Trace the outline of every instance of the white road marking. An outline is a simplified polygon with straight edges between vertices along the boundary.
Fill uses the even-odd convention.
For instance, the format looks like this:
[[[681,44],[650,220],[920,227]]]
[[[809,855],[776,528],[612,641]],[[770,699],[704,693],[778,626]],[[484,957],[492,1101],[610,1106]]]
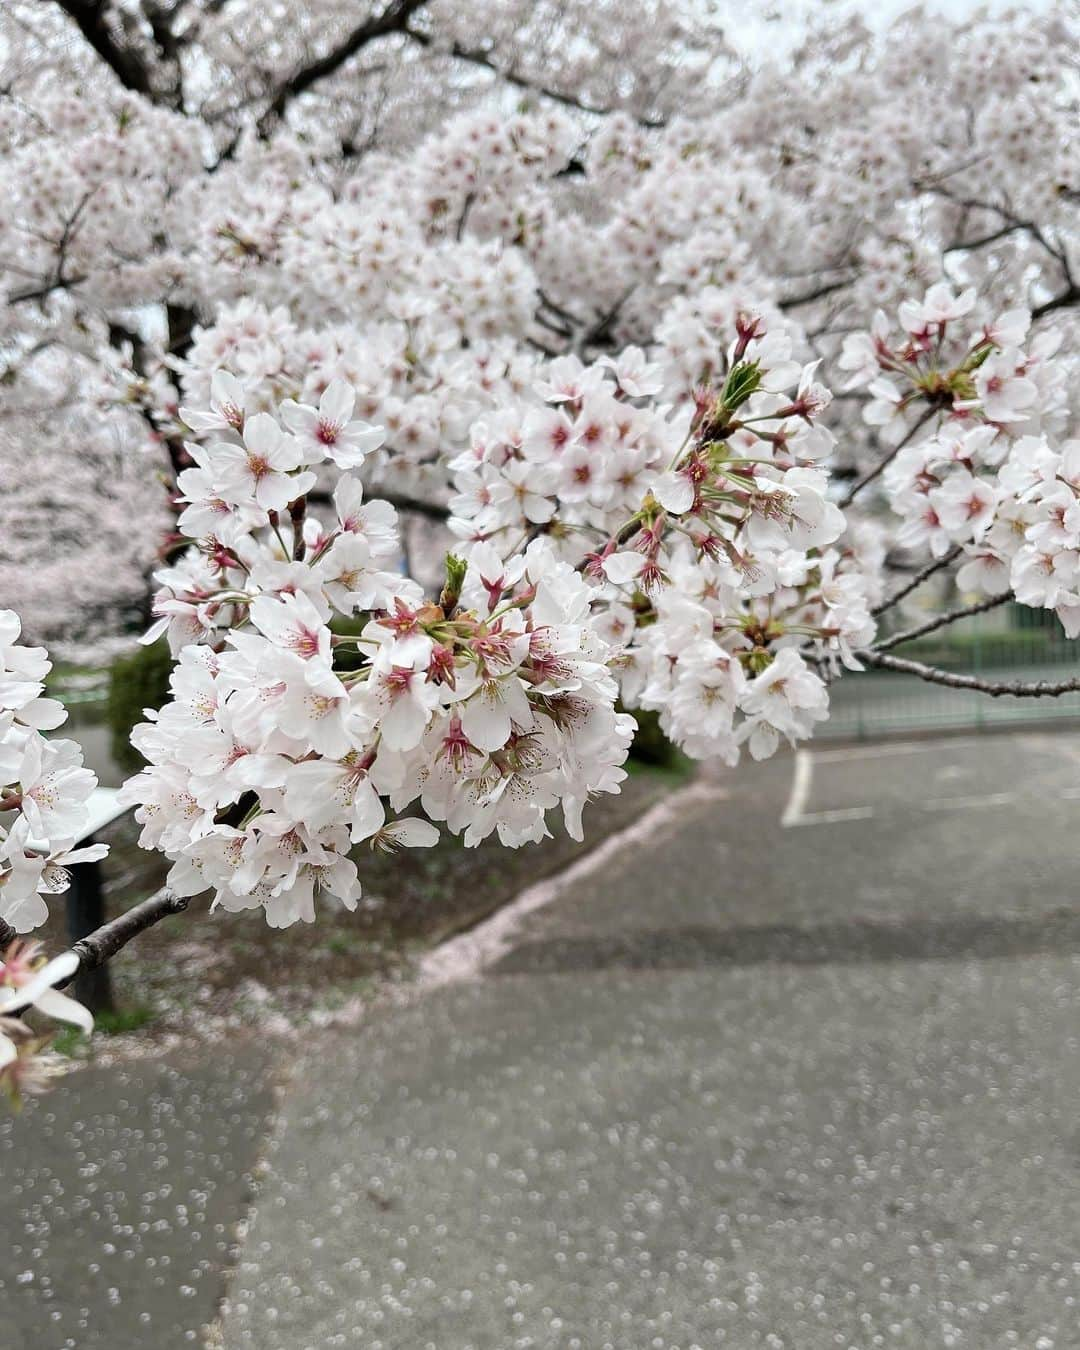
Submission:
[[[788,828],[801,823],[812,779],[813,756],[809,750],[799,749],[795,754],[793,777],[790,794],[781,818],[781,827]]]
[[[972,809],[1013,804],[1018,800],[1019,793],[997,793],[993,794],[933,799],[926,800],[921,803],[923,810],[951,810]]]
[[[815,764],[843,763],[854,759],[872,759],[942,750],[941,741],[919,741],[884,745],[809,751],[803,748],[796,752],[791,789],[780,822],[783,828],[823,825],[873,818],[877,809],[872,806],[857,806],[808,812],[805,808],[809,799]],[[926,799],[917,804],[924,811],[978,810],[1012,805],[1024,799],[1024,794],[1013,792]],[[985,737],[951,738],[947,744],[948,750],[986,745]],[[1080,759],[1080,748],[1058,742],[1058,746],[1067,757]],[[1058,795],[1061,800],[1080,800],[1080,788],[1062,790]],[[1036,737],[1018,739],[1026,745],[1039,745]]]
[[[847,821],[867,819],[873,817],[875,812],[873,807],[853,807],[851,808],[840,808],[813,813],[804,814],[795,819],[785,820],[781,823],[788,827],[798,827],[812,825],[837,823]]]

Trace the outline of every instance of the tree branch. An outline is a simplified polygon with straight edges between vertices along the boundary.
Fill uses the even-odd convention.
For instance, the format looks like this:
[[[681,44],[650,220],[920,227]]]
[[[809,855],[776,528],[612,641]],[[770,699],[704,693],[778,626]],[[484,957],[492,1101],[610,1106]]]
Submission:
[[[636,289],[636,285],[631,285],[619,298],[609,310],[587,329],[579,334],[571,344],[571,351],[578,356],[584,356],[587,348],[597,344],[608,335],[612,326],[617,320],[625,303]]]
[[[540,95],[553,101],[593,116],[608,116],[613,109],[590,104],[577,97],[518,74],[512,69],[504,69],[483,49],[466,47],[456,41],[444,50],[446,54],[461,61],[479,66],[491,72],[515,87]],[[404,34],[423,48],[439,50],[437,41],[433,36],[405,25]],[[645,129],[652,130],[662,129],[666,124],[665,119],[657,119],[631,114],[634,120]]]
[[[447,507],[406,494],[375,490],[371,493],[373,498],[386,502],[399,511],[409,511],[423,516],[433,521],[444,522],[449,518],[450,512]],[[308,494],[308,502],[317,505],[328,505],[331,501],[330,494],[323,490],[315,489]]]
[[[933,561],[920,570],[912,579],[880,604],[871,610],[871,614],[876,617],[892,608],[931,576],[951,564],[962,552],[961,545],[956,545],[941,557]]]
[[[1010,230],[1026,233],[1059,264],[1066,288],[1049,301],[1031,310],[1033,320],[1054,311],[1080,302],[1080,288],[1073,273],[1066,244],[1052,241],[1043,228],[1034,221],[1024,219],[1006,207],[993,202],[986,202],[975,199],[958,197],[947,190],[940,188],[934,189],[946,199],[967,210],[977,210],[992,213],[1005,222]],[[995,234],[988,235],[982,242],[988,242],[1010,231],[1003,230]]]
[[[1032,317],[1033,321],[1059,309],[1072,306],[1080,303],[1080,288],[1073,284],[1069,284],[1066,289],[1050,300],[1032,310]]]
[[[391,0],[380,13],[370,17],[354,28],[344,39],[322,56],[300,67],[279,85],[257,123],[259,135],[265,138],[283,117],[289,104],[319,81],[337,71],[352,57],[373,41],[394,33],[403,33],[415,39],[416,34],[406,26],[412,14],[425,6],[430,0]]]
[[[178,896],[164,889],[74,943],[71,949],[79,958],[79,967],[64,984],[76,978],[78,974],[100,967],[107,962],[134,938],[166,917],[185,911],[190,903],[188,897]]]
[[[108,7],[104,0],[53,0],[73,20],[87,42],[100,58],[113,72],[124,87],[157,102],[147,63],[135,49],[117,40],[108,21]]]
[[[823,284],[801,295],[778,301],[778,308],[785,311],[807,304],[836,292],[850,285],[856,279],[853,276]]]
[[[967,617],[988,611],[1012,599],[1012,592],[1005,592],[967,606],[959,607],[941,614],[923,624],[898,633],[874,644],[873,650],[883,652],[932,632]]]
[[[70,217],[65,221],[59,238],[55,243],[57,259],[53,277],[50,281],[20,292],[16,292],[9,297],[9,304],[17,304],[41,299],[58,290],[66,290],[87,280],[85,275],[65,276],[65,269],[67,261],[67,250],[71,242],[83,212],[94,193],[95,189],[90,189],[81,198]]]
[[[951,252],[976,251],[1011,235],[1024,228],[1021,224],[1007,224],[998,229],[972,240],[960,240],[947,246],[942,250],[945,255]]]
[[[877,479],[898,454],[933,416],[937,409],[931,408],[926,410],[895,447],[887,454],[868,472],[854,484],[839,504],[842,511],[850,506],[854,499],[864,488]]]
[[[164,888],[74,943],[71,949],[79,959],[79,967],[56,987],[64,987],[83,973],[104,965],[134,938],[166,917],[183,912],[188,908],[190,898],[176,895]],[[0,955],[18,935],[15,929],[4,920],[0,920]]]
[[[992,697],[1010,696],[1023,697],[1055,697],[1068,692],[1080,691],[1080,676],[1058,681],[991,681],[978,676],[951,672],[916,661],[890,656],[873,649],[859,649],[854,654],[868,665],[910,675],[928,682],[955,689],[964,689],[985,693]]]
[[[434,521],[445,522],[449,517],[450,513],[447,507],[426,501],[409,495],[390,492],[377,492],[376,497],[387,502],[398,510],[414,512]]]

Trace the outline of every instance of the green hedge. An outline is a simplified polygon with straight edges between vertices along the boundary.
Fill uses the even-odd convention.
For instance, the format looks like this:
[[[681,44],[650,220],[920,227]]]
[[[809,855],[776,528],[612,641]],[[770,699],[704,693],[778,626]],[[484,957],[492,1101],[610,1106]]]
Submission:
[[[143,710],[147,708],[159,709],[169,697],[169,677],[174,663],[166,641],[160,640],[150,646],[138,648],[129,655],[117,659],[110,669],[105,719],[109,728],[111,752],[116,761],[124,768],[136,769],[142,766],[142,758],[129,742],[132,728],[144,719]]]
[[[678,752],[662,731],[659,724],[659,716],[657,712],[634,709],[633,714],[638,724],[630,752],[631,757],[642,764],[664,768],[674,768],[679,761]]]

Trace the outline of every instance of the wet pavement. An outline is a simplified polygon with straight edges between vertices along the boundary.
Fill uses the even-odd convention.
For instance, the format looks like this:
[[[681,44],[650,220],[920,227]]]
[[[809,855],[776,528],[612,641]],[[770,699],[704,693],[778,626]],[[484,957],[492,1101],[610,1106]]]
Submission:
[[[225,1350],[664,1350],[970,1347],[1060,1350],[1080,1346],[1080,898],[1073,845],[1080,802],[1080,739],[1043,733],[850,749],[832,747],[742,770],[645,825],[637,837],[493,944],[479,973],[463,955],[462,978],[315,1045],[289,1089],[219,1330]]]
[[[899,745],[821,747],[690,786],[568,874],[439,952],[409,1001],[310,1040],[279,1104],[272,1046],[233,1040],[211,1059],[193,1054],[80,1071],[15,1119],[1,1118],[0,1350],[169,1350],[205,1345],[231,1350],[751,1350],[1080,1348],[1080,896],[1074,846],[1080,804],[1080,737],[1035,732]]]
[[[259,1045],[246,1042],[222,1048],[211,1061],[170,1060],[88,1068],[71,1074],[47,1096],[28,1102],[20,1116],[0,1115],[0,1251],[0,1347],[4,1350],[138,1350],[202,1345],[204,1327],[215,1319],[223,1290],[222,1273],[231,1258],[237,1223],[247,1211],[256,1163],[273,1106],[270,1062]]]

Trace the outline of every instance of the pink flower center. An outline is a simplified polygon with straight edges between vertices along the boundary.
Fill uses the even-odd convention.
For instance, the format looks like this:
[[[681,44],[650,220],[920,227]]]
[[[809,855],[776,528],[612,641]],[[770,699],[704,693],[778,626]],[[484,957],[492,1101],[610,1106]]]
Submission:
[[[395,698],[408,691],[416,672],[411,668],[394,666],[384,679],[387,688]]]

